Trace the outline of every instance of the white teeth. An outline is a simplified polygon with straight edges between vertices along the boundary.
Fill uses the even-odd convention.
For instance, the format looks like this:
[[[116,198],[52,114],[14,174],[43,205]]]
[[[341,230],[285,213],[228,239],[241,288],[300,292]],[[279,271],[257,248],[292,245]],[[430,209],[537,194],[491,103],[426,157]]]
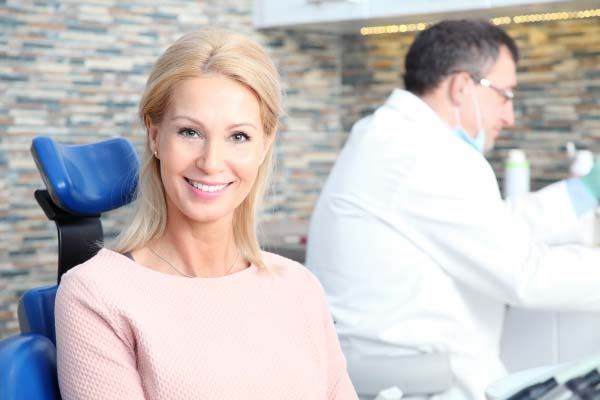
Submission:
[[[210,193],[219,191],[223,189],[227,186],[227,184],[217,185],[206,185],[199,183],[193,181],[188,179],[188,182],[194,187],[204,192],[208,192]]]

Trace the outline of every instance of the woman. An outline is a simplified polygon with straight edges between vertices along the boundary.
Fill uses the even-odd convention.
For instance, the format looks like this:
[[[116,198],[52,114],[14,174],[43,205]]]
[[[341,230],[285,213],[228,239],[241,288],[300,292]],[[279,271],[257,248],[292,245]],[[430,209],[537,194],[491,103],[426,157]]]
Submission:
[[[101,249],[96,256],[63,276],[56,300],[56,317],[59,381],[63,399],[289,399],[356,399],[356,394],[350,382],[320,285],[304,267],[285,258],[260,251],[254,228],[254,215],[269,175],[272,146],[281,109],[278,73],[262,48],[241,36],[217,31],[203,31],[184,35],[161,56],[151,73],[140,106],[140,116],[146,128],[148,140],[142,162],[134,219],[119,236],[113,250]]]

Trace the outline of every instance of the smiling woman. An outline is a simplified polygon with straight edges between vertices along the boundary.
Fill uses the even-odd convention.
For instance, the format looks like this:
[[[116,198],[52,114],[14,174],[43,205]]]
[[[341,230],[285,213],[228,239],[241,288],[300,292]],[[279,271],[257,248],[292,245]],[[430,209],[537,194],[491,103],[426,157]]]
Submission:
[[[281,95],[277,71],[263,49],[255,43],[237,35],[219,31],[201,31],[185,35],[162,54],[151,73],[140,106],[140,116],[147,130],[147,144],[143,157],[133,222],[127,225],[111,249],[102,249],[96,256],[63,276],[56,299],[56,319],[59,379],[63,399],[230,399],[356,399],[356,394],[350,382],[322,289],[316,279],[302,266],[287,259],[261,251],[255,233],[255,213],[267,183],[278,117],[281,112]]]
[[[274,132],[265,133],[260,118],[259,102],[251,90],[233,79],[220,75],[209,75],[205,77],[187,79],[173,88],[171,99],[162,120],[158,123],[148,122],[150,146],[160,170],[161,181],[165,189],[168,224],[183,224],[193,226],[197,223],[204,227],[207,223],[219,224],[225,229],[233,224],[235,211],[245,200],[252,189],[261,166],[273,142]]]
[[[141,249],[146,244],[163,236],[167,223],[167,208],[181,203],[163,191],[171,182],[168,178],[163,182],[161,174],[165,172],[161,157],[160,141],[171,147],[169,135],[158,135],[159,131],[176,130],[180,137],[200,137],[204,154],[199,153],[194,141],[180,145],[183,149],[175,158],[183,158],[185,154],[193,154],[208,161],[207,167],[212,169],[213,157],[222,157],[218,152],[222,150],[219,144],[225,138],[240,140],[242,136],[251,134],[262,147],[262,159],[240,207],[231,208],[234,241],[242,257],[260,267],[268,267],[263,262],[255,232],[255,213],[266,187],[271,168],[272,144],[275,136],[278,117],[281,113],[281,92],[277,70],[261,47],[240,36],[214,31],[201,31],[184,36],[169,48],[157,62],[150,76],[140,104],[140,118],[148,130],[149,140],[143,156],[138,196],[140,204],[149,203],[152,207],[138,207],[132,224],[120,236],[114,248],[117,252],[125,253]],[[257,146],[239,146],[239,152],[235,156],[247,158]],[[199,177],[208,178],[206,171],[196,171],[189,178]],[[187,265],[209,265],[204,262],[187,261]],[[221,177],[209,176],[213,180]]]

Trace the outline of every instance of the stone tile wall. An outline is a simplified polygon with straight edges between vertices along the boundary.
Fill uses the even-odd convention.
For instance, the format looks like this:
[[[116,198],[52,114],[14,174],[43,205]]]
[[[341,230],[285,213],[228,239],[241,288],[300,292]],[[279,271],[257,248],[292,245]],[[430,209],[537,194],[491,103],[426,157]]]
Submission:
[[[218,26],[244,33],[264,44],[272,55],[283,77],[287,115],[283,118],[277,142],[277,171],[264,214],[266,218],[308,218],[321,183],[335,157],[342,138],[337,99],[340,87],[340,37],[336,35],[279,31],[256,32],[252,26],[252,1],[183,0],[157,1],[121,0],[58,0],[43,2],[7,0],[0,3],[0,137],[0,338],[17,331],[16,302],[25,289],[54,282],[56,272],[56,228],[46,218],[34,199],[33,192],[43,185],[29,152],[31,140],[35,135],[49,135],[62,142],[87,143],[118,135],[130,138],[140,150],[145,136],[136,118],[137,105],[152,64],[166,47],[185,32],[205,26]],[[106,236],[113,236],[126,219],[129,210],[125,209],[106,215],[103,219]]]
[[[287,115],[282,119],[277,142],[277,163],[273,186],[263,214],[264,219],[308,219],[319,191],[353,122],[379,105],[401,80],[403,57],[414,36],[400,34],[371,37],[277,30],[257,32],[251,27],[251,0],[203,1],[171,0],[167,2],[131,0],[56,0],[45,2],[0,0],[0,128],[0,338],[17,331],[16,301],[26,288],[50,283],[56,278],[56,231],[33,200],[33,191],[43,186],[29,153],[30,140],[36,135],[50,135],[63,142],[85,143],[119,135],[128,137],[141,149],[144,133],[136,119],[136,107],[151,65],[163,50],[184,32],[208,25],[226,27],[254,37],[268,48],[283,77]],[[563,157],[563,143],[569,140],[600,153],[600,24],[594,19],[588,20],[509,26],[508,30],[518,41],[523,53],[519,74],[521,85],[517,93],[517,125],[502,137],[490,158],[501,176],[500,162],[509,147],[519,146],[526,149],[532,162],[535,187],[566,176],[566,163]],[[113,236],[127,217],[128,209],[107,214],[103,220],[107,236]]]

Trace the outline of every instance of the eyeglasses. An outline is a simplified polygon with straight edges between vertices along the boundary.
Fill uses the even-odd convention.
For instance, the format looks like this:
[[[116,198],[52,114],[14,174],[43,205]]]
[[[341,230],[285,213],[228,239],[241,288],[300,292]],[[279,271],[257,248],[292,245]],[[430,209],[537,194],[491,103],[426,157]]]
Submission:
[[[496,86],[489,80],[485,78],[479,78],[472,77],[473,81],[484,87],[490,88],[495,91],[502,96],[505,100],[505,102],[512,101],[514,98],[514,93],[512,90],[503,88]]]

